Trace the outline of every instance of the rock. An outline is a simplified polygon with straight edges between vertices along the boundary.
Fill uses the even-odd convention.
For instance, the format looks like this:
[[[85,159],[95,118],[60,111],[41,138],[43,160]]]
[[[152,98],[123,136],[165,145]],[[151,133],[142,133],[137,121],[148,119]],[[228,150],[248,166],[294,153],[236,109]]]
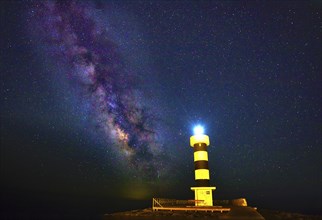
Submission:
[[[235,199],[231,200],[231,204],[234,206],[247,206],[247,202],[245,198],[238,198],[240,199]]]

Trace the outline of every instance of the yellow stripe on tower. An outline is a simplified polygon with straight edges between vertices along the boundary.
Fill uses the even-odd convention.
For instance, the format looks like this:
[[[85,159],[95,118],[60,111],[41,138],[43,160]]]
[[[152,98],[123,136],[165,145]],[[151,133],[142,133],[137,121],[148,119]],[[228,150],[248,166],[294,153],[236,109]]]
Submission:
[[[194,161],[199,161],[201,160],[208,161],[208,155],[207,151],[198,151],[194,152]]]
[[[207,169],[198,169],[196,170],[195,171],[195,178],[196,180],[201,179],[208,179],[209,181],[210,177],[209,174],[209,170]]]
[[[190,139],[190,143],[191,147],[194,147],[195,144],[202,143],[206,144],[208,147],[210,143],[209,138],[209,136],[205,135],[193,135],[195,136],[191,136]]]

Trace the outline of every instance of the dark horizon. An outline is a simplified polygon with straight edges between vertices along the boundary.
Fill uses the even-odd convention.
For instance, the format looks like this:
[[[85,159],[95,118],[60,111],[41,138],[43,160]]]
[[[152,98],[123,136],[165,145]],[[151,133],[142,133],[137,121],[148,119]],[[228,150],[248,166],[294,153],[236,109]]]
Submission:
[[[322,214],[322,177],[321,173],[322,155],[322,96],[321,1],[312,1],[168,1],[1,1],[1,88],[1,147],[1,196],[2,212],[32,213],[37,210],[41,212],[82,212],[90,215],[145,207],[155,197],[182,199],[193,199],[194,173],[193,150],[188,144],[194,126],[201,123],[205,128],[205,133],[210,137],[209,156],[210,185],[218,187],[213,193],[215,199],[246,198],[250,206],[311,214]]]

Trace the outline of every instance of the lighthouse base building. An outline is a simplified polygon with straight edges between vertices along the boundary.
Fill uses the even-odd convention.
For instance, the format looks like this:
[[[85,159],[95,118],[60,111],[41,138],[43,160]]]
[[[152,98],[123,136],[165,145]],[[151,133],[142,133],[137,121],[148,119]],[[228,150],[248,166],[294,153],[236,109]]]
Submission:
[[[191,188],[195,194],[195,206],[213,206],[213,202],[212,191],[216,189],[214,186],[210,187],[209,181],[210,177],[208,163],[208,157],[207,148],[210,144],[208,136],[203,134],[196,134],[190,137],[190,146],[194,148],[194,156],[195,176],[196,186]]]
[[[191,187],[191,190],[193,190],[195,194],[195,206],[213,206],[213,203],[212,190],[214,190],[217,188],[215,187]]]

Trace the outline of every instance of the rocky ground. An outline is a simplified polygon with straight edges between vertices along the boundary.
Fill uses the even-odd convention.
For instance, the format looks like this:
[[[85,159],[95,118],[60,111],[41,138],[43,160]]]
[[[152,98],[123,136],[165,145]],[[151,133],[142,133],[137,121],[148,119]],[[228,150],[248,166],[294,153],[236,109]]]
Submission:
[[[206,212],[196,212],[188,211],[190,212],[180,211],[154,211],[153,212],[151,208],[145,208],[147,209],[129,211],[110,214],[108,215],[113,216],[183,216],[189,218],[212,217],[210,218],[217,219],[231,219],[223,216],[225,214]],[[265,220],[322,220],[322,216],[305,215],[297,213],[292,213],[279,211],[275,211],[263,209],[257,209],[257,212],[265,218]],[[239,209],[233,211],[238,215]],[[262,219],[260,218],[253,218],[256,219]],[[232,219],[234,219],[233,215]]]

